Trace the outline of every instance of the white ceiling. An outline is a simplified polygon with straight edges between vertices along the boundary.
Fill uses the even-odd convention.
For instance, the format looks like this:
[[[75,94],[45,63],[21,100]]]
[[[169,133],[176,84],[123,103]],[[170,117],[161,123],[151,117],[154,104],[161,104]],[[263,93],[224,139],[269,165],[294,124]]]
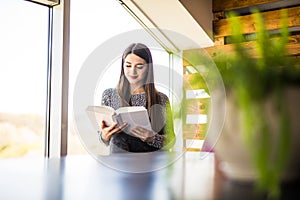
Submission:
[[[213,46],[213,42],[207,33],[212,30],[204,30],[196,20],[192,16],[184,6],[177,0],[123,0],[124,7],[126,7],[146,29],[147,29],[161,42],[163,46],[172,51],[180,51],[190,49],[198,48],[202,48],[210,46]],[[206,15],[202,17],[205,20],[210,20],[205,24],[211,24],[212,16],[207,16],[207,11],[206,13],[202,13]],[[211,0],[198,0],[198,6],[202,2],[206,4],[211,2]],[[198,17],[202,18],[201,17],[201,13],[198,13]]]

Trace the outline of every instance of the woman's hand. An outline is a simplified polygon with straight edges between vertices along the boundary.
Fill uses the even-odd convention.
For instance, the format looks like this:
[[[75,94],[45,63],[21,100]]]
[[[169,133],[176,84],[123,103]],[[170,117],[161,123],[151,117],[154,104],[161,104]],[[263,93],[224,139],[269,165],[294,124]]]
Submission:
[[[127,123],[123,123],[121,126],[117,126],[117,124],[115,121],[111,126],[107,126],[105,122],[106,121],[102,121],[101,126],[101,132],[102,132],[101,136],[104,141],[109,141],[112,136],[113,135],[122,131],[122,129],[124,129],[127,125]]]
[[[149,130],[139,126],[137,126],[131,129],[131,133],[135,136],[139,138],[144,142],[152,142],[154,138],[155,134],[155,132],[151,130]]]

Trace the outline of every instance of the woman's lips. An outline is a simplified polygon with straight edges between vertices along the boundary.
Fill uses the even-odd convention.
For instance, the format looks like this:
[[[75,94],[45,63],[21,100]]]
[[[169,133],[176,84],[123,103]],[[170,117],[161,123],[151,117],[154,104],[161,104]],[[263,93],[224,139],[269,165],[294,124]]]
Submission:
[[[139,76],[133,76],[129,75],[129,78],[134,79],[135,79]]]

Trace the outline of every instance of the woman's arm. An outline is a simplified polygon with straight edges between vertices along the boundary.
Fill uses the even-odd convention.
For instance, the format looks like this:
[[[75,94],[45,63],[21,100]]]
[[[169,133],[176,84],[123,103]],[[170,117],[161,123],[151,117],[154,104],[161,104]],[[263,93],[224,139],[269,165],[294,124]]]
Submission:
[[[100,133],[98,132],[101,139],[104,144],[109,145],[110,139],[114,134],[117,134],[123,130],[127,125],[128,124],[124,123],[120,126],[118,126],[118,124],[116,122],[111,125],[112,126],[107,126],[103,120],[101,124],[101,129]]]
[[[117,126],[117,123],[113,123],[111,126],[107,126],[105,122],[103,121],[102,120],[100,130],[98,130],[98,132],[99,140],[107,146],[109,145],[110,141],[110,139],[114,133],[115,134],[121,132],[122,129],[126,127],[126,124],[120,125],[122,126]],[[107,88],[109,89],[104,90],[102,94],[101,105],[110,106],[110,107],[114,107],[113,103],[113,99],[116,98],[115,91],[115,89],[111,88]]]

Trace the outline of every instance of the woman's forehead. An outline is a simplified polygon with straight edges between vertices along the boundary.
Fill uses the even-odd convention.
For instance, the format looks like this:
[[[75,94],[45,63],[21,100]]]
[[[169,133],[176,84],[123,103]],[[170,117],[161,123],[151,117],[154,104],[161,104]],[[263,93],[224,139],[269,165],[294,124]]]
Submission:
[[[125,62],[136,63],[146,63],[146,61],[142,58],[135,54],[131,53],[132,54],[128,54],[125,58]]]

